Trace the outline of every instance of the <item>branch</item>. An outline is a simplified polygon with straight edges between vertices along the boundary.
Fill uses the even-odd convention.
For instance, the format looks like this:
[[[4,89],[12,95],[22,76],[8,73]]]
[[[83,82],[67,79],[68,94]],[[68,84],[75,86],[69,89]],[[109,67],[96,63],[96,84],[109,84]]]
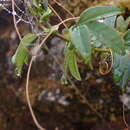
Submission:
[[[55,0],[53,0],[54,2],[62,8],[67,12],[69,13],[67,14],[69,14],[73,17],[75,17],[70,11],[58,2]]]
[[[14,25],[16,31],[20,41],[22,40],[20,39],[22,39],[19,31],[16,23],[16,16],[15,18],[16,13],[15,8],[15,4],[14,0],[10,0],[12,1],[12,9],[13,13],[12,11]]]
[[[59,15],[49,3],[49,7],[59,19],[61,22],[63,21],[61,17]],[[66,24],[64,22],[63,24],[65,28],[68,28]]]
[[[29,83],[30,73],[33,61],[34,61],[35,57],[36,56],[33,56],[30,62],[27,74],[26,88],[26,97],[28,106],[32,117],[34,122],[38,129],[39,128],[41,130],[47,130],[41,126],[36,118],[36,117],[32,108],[29,96]]]

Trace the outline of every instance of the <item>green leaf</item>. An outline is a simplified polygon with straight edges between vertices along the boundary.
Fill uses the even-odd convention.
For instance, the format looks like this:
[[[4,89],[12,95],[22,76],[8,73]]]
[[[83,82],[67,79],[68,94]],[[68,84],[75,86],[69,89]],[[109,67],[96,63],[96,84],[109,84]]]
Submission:
[[[127,43],[129,41],[130,43],[130,30],[129,30],[125,33],[124,38],[124,39]]]
[[[68,63],[69,69],[73,77],[75,77],[77,80],[81,80],[80,73],[79,72],[77,63],[76,58],[76,54],[74,50],[71,50],[69,53],[69,59]]]
[[[124,16],[119,16],[118,18],[117,16],[116,28],[121,32],[125,32],[127,28],[125,21],[123,17]]]
[[[34,6],[37,7],[38,7],[39,3],[39,0],[32,0]]]
[[[124,35],[124,37],[123,37],[125,41],[126,50],[127,49],[129,49],[130,51],[130,30],[128,30]]]
[[[114,54],[114,58],[113,73],[114,79],[118,86],[119,85],[123,90],[127,87],[128,83],[129,79],[130,81],[130,57],[128,56],[123,56],[116,54]]]
[[[64,75],[67,76],[67,74],[68,64],[70,59],[69,58],[70,52],[73,48],[71,50],[71,43],[66,43],[64,50],[65,59],[64,60]]]
[[[106,25],[103,23],[101,23],[96,21],[92,21],[87,23],[86,24],[93,34],[94,35],[95,35],[98,41],[99,41],[108,48],[110,48],[115,52],[119,53],[120,54],[125,54],[125,50],[124,41],[116,30],[107,25]]]
[[[122,13],[122,9],[112,6],[94,6],[96,7],[92,7],[87,9],[81,13],[80,18],[78,23],[81,24],[85,23],[85,22],[97,20],[103,18],[112,16],[117,15]]]
[[[27,64],[29,53],[29,48],[30,50],[33,46],[33,45],[37,38],[37,35],[35,34],[26,34],[28,35],[24,36],[19,45],[15,53],[12,58],[12,63],[16,65],[17,69],[18,76],[19,75],[21,75],[23,65],[26,64]]]
[[[48,19],[52,12],[52,11],[49,7],[43,14],[40,18],[40,23],[45,23]]]
[[[119,16],[117,19],[116,25],[117,29],[121,32],[126,32],[129,24],[130,22],[130,17],[128,17],[125,21],[123,17],[124,16]]]
[[[89,41],[90,39],[88,29],[86,25],[79,25],[81,26],[76,26],[72,27],[69,29],[71,41],[74,46],[79,52],[81,55],[85,60],[87,62],[91,61],[91,50],[90,41]]]
[[[67,43],[65,47],[64,54],[65,54],[64,67],[64,75],[66,78],[67,74],[68,67],[70,71],[73,77],[74,77],[78,80],[81,80],[80,73],[79,72],[77,63],[76,58],[76,54],[75,49],[71,43]]]
[[[29,7],[29,9],[30,13],[34,15],[35,16],[37,16],[39,12],[37,12],[39,11],[31,7]]]

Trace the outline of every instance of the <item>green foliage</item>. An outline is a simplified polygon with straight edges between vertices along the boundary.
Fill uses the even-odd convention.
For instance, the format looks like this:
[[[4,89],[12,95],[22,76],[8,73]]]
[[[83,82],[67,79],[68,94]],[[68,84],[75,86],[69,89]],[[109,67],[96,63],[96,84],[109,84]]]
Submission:
[[[83,58],[84,58],[86,62],[90,62],[91,60],[91,51],[90,40],[89,31],[86,25],[81,25],[77,26],[71,27],[69,31],[70,35],[71,41],[74,46],[79,52]]]
[[[123,37],[125,41],[125,45],[126,49],[130,50],[130,30],[128,30],[124,35],[124,37]]]
[[[71,73],[77,80],[81,80],[80,73],[79,72],[77,63],[76,58],[76,54],[74,50],[69,51],[69,52],[68,56],[69,54],[68,59],[68,63],[69,69]]]
[[[121,55],[116,54],[115,53],[114,58],[113,73],[114,79],[119,86],[120,86],[124,91],[127,86],[128,81],[130,78],[130,57],[126,55],[125,56],[121,56]]]
[[[80,74],[78,68],[76,57],[76,52],[72,45],[70,44],[72,43],[66,43],[65,53],[64,51],[65,55],[65,57],[64,64],[65,71],[64,75],[67,76],[67,70],[69,69],[71,74],[73,74],[71,75],[77,79],[77,80],[81,80]]]
[[[48,6],[48,0],[33,0],[33,6],[30,6],[29,9],[31,13],[35,16],[40,17],[39,21],[41,22],[39,23],[44,23],[42,24],[46,23],[49,17],[52,13],[52,11]]]
[[[121,14],[123,10],[116,7],[110,6],[94,6],[96,7],[92,7],[87,9],[81,13],[80,18],[78,23],[81,24],[83,24],[89,21],[93,21],[103,18],[109,17],[115,15]]]
[[[117,19],[116,25],[117,29],[121,32],[126,32],[130,21],[130,17],[128,17],[125,21],[123,17],[124,16],[119,16]]]
[[[47,9],[42,15],[40,18],[40,23],[45,23],[48,19],[52,12],[53,11],[49,8],[47,8]]]
[[[86,24],[93,34],[94,35],[96,36],[97,40],[101,42],[103,44],[108,48],[110,48],[115,52],[119,53],[120,54],[124,54],[125,52],[124,46],[124,42],[122,38],[120,36],[118,32],[114,29],[113,29],[107,25],[106,24],[95,21],[93,21],[86,23]]]
[[[113,78],[118,85],[123,89],[125,89],[130,78],[130,59],[129,55],[130,47],[130,30],[127,31],[130,20],[129,16],[126,20],[119,14],[124,13],[122,9],[112,6],[97,6],[89,8],[82,12],[77,23],[64,31],[62,35],[58,29],[60,24],[53,26],[49,23],[49,17],[52,13],[52,10],[48,6],[48,0],[33,0],[33,6],[29,7],[30,12],[36,17],[39,22],[38,27],[41,26],[39,30],[43,29],[42,32],[44,35],[44,37],[47,36],[48,32],[51,32],[51,34],[55,34],[61,37],[67,41],[65,48],[64,71],[64,75],[63,79],[67,79],[66,76],[68,76],[68,70],[74,78],[78,80],[81,80],[80,72],[79,72],[77,60],[79,57],[83,59],[85,63],[89,65],[90,68],[92,68],[93,53],[97,53],[98,50],[101,54],[101,60],[108,59],[109,57],[113,57],[112,54],[114,54],[114,63],[107,63],[112,65]],[[12,59],[13,63],[16,64],[17,70],[20,75],[22,70],[23,65],[27,62],[30,50],[38,37],[43,38],[42,35],[32,34],[27,34],[22,40],[15,54]]]
[[[37,35],[33,34],[28,34],[24,36],[19,45],[15,53],[12,58],[12,63],[16,65],[17,69],[17,74],[20,75],[21,75],[23,65],[26,64],[27,64],[29,53],[30,50],[33,46],[36,41],[37,37]]]

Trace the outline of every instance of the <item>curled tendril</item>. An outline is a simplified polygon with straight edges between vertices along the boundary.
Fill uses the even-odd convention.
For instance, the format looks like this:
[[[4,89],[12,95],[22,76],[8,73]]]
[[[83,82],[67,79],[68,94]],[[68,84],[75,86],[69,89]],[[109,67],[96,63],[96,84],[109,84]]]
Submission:
[[[106,74],[110,73],[111,69],[112,71],[113,61],[113,54],[111,49],[109,49],[109,52],[111,56],[111,63],[110,68],[108,63],[107,60],[106,62],[107,58],[103,59],[99,64],[99,73],[102,75],[108,75]],[[105,71],[104,69],[105,67]]]

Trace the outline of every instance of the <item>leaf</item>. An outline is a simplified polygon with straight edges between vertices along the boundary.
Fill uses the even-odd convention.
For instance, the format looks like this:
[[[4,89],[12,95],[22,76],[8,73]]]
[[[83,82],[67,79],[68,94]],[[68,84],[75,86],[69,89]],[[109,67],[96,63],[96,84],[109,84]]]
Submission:
[[[70,71],[73,77],[74,77],[78,80],[81,80],[80,74],[78,68],[77,61],[76,60],[76,56],[75,49],[71,43],[67,43],[65,47],[64,54],[65,54],[64,67],[64,75],[66,78],[67,74],[67,69],[69,68]]]
[[[39,3],[39,0],[32,0],[34,6],[37,7],[38,7]]]
[[[125,43],[126,49],[130,50],[130,30],[128,30],[124,35],[124,37],[123,37],[125,41]]]
[[[79,26],[75,26],[70,28],[69,30],[70,34],[70,38],[72,43],[77,50],[78,50],[81,55],[85,60],[87,62],[91,61],[91,50],[90,41],[89,41],[90,39],[88,29],[86,25],[81,25]]]
[[[73,77],[74,77],[78,80],[81,80],[80,74],[78,68],[77,62],[76,59],[76,55],[74,50],[71,50],[69,53],[69,59],[68,63],[69,69]]]
[[[99,41],[103,44],[108,48],[110,48],[115,52],[119,53],[120,54],[125,54],[124,40],[121,37],[117,31],[109,26],[104,24],[105,23],[101,23],[96,21],[92,21],[87,23],[86,24],[93,34],[97,39]]]
[[[70,50],[72,50],[74,48],[71,49],[71,43],[66,43],[64,50],[65,59],[64,60],[64,75],[67,76],[67,71],[69,62],[70,58],[69,60]]]
[[[86,22],[91,21],[97,20],[103,18],[112,16],[117,15],[122,13],[122,9],[112,6],[94,6],[96,7],[92,7],[87,9],[81,13],[80,18],[78,22],[80,24],[82,24]]]
[[[33,46],[33,45],[37,38],[37,35],[35,34],[26,34],[28,35],[24,36],[19,45],[15,53],[12,58],[12,63],[16,65],[17,69],[18,76],[19,75],[21,75],[22,68],[24,64],[27,64],[29,53],[29,48],[30,50]]]
[[[114,80],[116,81],[117,85],[119,85],[123,90],[127,87],[129,79],[130,79],[130,57],[128,56],[123,56],[116,54],[114,54],[114,58],[113,71]]]
[[[117,16],[116,28],[121,32],[125,32],[127,28],[125,21],[123,17],[124,16],[119,16],[118,18]]]
[[[128,42],[129,41],[130,43],[130,30],[129,30],[125,33],[124,38],[124,40]]]
[[[43,14],[40,18],[40,23],[45,23],[48,19],[52,12],[52,11],[49,7]]]
[[[116,25],[118,30],[121,32],[126,32],[129,24],[130,22],[130,17],[128,17],[125,21],[123,17],[124,16],[119,16],[117,19]]]
[[[130,24],[130,16],[126,19],[125,24],[126,22],[126,26],[128,29],[128,25]]]

